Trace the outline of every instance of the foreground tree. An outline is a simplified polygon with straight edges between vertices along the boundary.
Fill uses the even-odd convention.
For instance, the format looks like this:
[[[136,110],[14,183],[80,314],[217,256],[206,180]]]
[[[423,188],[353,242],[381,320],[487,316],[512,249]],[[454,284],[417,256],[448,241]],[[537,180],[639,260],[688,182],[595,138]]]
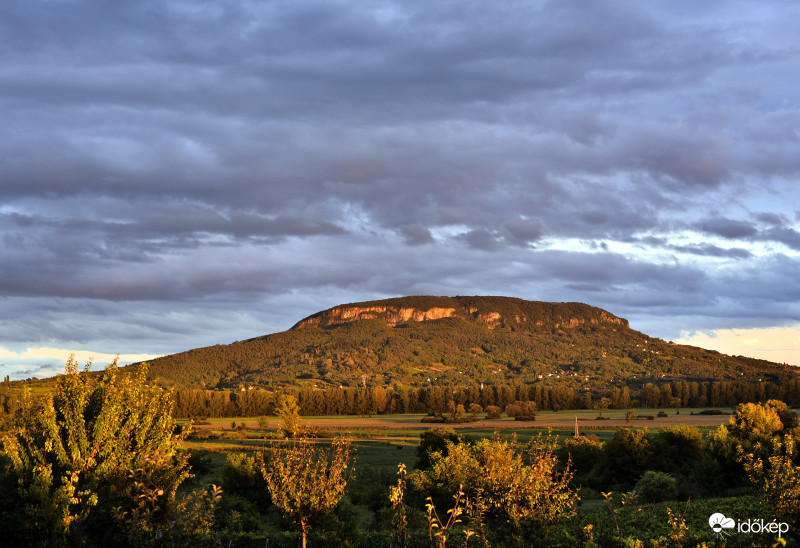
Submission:
[[[774,512],[779,516],[790,521],[795,528],[800,522],[800,467],[797,463],[800,458],[797,447],[797,417],[795,412],[788,409],[785,403],[777,400],[770,400],[763,404],[742,404],[737,407],[728,427],[737,451],[737,458],[742,464],[751,482],[757,486],[764,500],[771,504]]]
[[[274,413],[281,419],[280,430],[286,437],[294,437],[302,433],[302,429],[300,411],[299,405],[296,398],[291,395],[286,395],[281,398],[277,407]]]
[[[743,454],[742,458],[745,469],[751,482],[758,486],[763,498],[770,503],[775,513],[779,516],[790,520],[795,528],[800,521],[800,467],[795,464],[797,453],[794,438],[790,436],[783,441],[777,440],[773,445],[772,454],[766,457],[759,457],[751,453]]]
[[[26,515],[25,524],[41,545],[60,546],[66,542],[74,546],[83,545],[89,527],[98,519],[113,519],[114,515],[124,520],[128,510],[134,511],[146,490],[157,495],[159,514],[166,515],[169,507],[174,504],[177,489],[190,474],[186,456],[176,452],[181,435],[176,434],[172,411],[173,401],[170,393],[146,384],[146,367],[142,366],[135,375],[119,375],[115,360],[99,377],[89,374],[90,363],[80,372],[75,358],[69,357],[64,374],[57,379],[55,390],[35,400],[26,392],[12,430],[2,441],[10,464],[3,472],[14,479],[18,487],[16,496]]]
[[[541,533],[551,524],[574,515],[578,495],[568,486],[572,475],[568,461],[561,472],[555,452],[556,441],[549,437],[536,437],[526,446],[520,446],[515,438],[507,439],[496,436],[492,439],[483,439],[474,444],[448,444],[447,453],[433,452],[430,456],[433,465],[428,470],[415,472],[410,478],[416,490],[433,494],[440,505],[453,494],[463,490],[472,507],[479,507],[481,511],[473,514],[474,525],[482,531],[484,516],[492,523],[490,529],[499,533],[510,530],[514,537],[525,527]]]
[[[311,520],[315,517],[332,512],[343,496],[352,478],[353,468],[351,464],[352,455],[350,441],[343,438],[337,438],[333,440],[327,452],[313,441],[306,438],[294,438],[291,443],[270,445],[260,462],[261,472],[266,482],[273,502],[287,519],[298,525],[301,529],[302,545],[305,548]]]

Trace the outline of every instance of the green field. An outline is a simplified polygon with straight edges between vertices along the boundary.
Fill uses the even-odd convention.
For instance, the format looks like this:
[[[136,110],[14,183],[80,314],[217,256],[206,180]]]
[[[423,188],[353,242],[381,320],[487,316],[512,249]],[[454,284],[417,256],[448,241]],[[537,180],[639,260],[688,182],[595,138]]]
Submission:
[[[695,409],[666,410],[668,417],[657,417],[659,409],[637,409],[637,418],[629,424],[625,421],[625,410],[610,410],[603,414],[609,420],[596,420],[597,412],[588,410],[537,413],[536,422],[522,421],[506,418],[461,424],[421,423],[425,415],[382,415],[370,417],[352,416],[335,416],[303,417],[303,426],[318,434],[318,443],[326,445],[334,435],[351,437],[356,453],[359,467],[366,466],[394,470],[400,462],[411,468],[416,461],[416,451],[421,433],[431,428],[450,427],[457,429],[469,440],[490,438],[497,433],[502,436],[515,435],[520,442],[525,443],[535,436],[549,433],[562,439],[573,436],[576,416],[578,421],[579,434],[596,435],[603,441],[611,439],[619,427],[655,429],[682,424],[698,427],[704,433],[728,421],[731,409],[725,408],[722,415],[699,415]],[[280,421],[276,418],[269,418],[267,428],[259,427],[259,417],[207,418],[206,423],[194,427],[199,431],[206,431],[216,439],[187,439],[182,443],[183,448],[219,454],[234,451],[261,451],[267,444],[279,443],[275,436]],[[225,459],[219,455],[212,458],[215,464],[223,465]],[[237,429],[243,424],[247,426],[245,430]],[[654,420],[648,420],[646,416],[654,416]],[[242,439],[231,439],[238,435]],[[183,424],[190,422],[182,419]]]

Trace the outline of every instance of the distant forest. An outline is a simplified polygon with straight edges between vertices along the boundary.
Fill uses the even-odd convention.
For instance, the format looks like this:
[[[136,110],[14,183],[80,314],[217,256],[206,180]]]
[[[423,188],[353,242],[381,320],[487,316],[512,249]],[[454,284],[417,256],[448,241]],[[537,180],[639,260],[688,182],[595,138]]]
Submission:
[[[380,387],[328,389],[324,390],[310,389],[276,392],[263,389],[223,390],[181,389],[176,392],[175,414],[179,417],[273,416],[279,395],[290,394],[297,398],[302,416],[399,414],[408,413],[451,414],[480,408],[479,414],[493,406],[511,416],[524,403],[533,402],[538,411],[555,411],[571,409],[593,409],[602,402],[612,409],[653,408],[680,408],[733,407],[741,403],[765,402],[771,399],[779,399],[793,406],[800,405],[800,380],[794,379],[782,383],[733,381],[703,382],[669,382],[658,385],[649,382],[640,389],[614,388],[606,393],[573,390],[567,386],[519,383],[490,386],[437,386],[425,388],[386,388]]]

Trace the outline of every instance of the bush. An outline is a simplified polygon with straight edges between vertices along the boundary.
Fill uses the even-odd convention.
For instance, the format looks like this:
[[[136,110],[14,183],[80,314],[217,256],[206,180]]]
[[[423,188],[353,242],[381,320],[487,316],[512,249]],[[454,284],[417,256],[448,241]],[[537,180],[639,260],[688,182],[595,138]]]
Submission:
[[[558,452],[560,458],[562,463],[566,463],[567,459],[570,459],[575,470],[576,474],[584,475],[589,473],[602,456],[603,450],[603,444],[597,435],[587,436],[581,436],[570,438],[566,438]]]
[[[477,422],[480,418],[473,416],[464,416],[460,417],[456,416],[449,416],[445,419],[445,423],[450,424],[461,424],[466,423]]]
[[[222,471],[222,482],[226,495],[234,495],[242,498],[257,506],[262,510],[266,510],[271,503],[266,483],[261,473],[260,468],[254,456],[247,453],[229,453]]]
[[[438,451],[431,454],[432,466],[423,472],[416,471],[408,477],[415,490],[431,495],[436,507],[446,507],[445,502],[461,490],[475,504],[483,508],[482,517],[472,516],[469,527],[480,531],[485,523],[487,531],[501,546],[510,532],[516,536],[523,528],[540,534],[553,523],[574,516],[578,496],[569,485],[572,474],[569,467],[559,470],[554,441],[551,437],[536,437],[526,446],[520,446],[515,438],[504,439],[497,435],[492,439],[482,439],[473,445],[448,443],[447,456]]]
[[[195,429],[190,432],[187,437],[188,439],[205,440],[209,439],[213,439],[214,434],[210,430],[206,429]]]
[[[454,445],[460,444],[464,442],[464,436],[452,428],[444,427],[440,428],[433,428],[424,432],[420,436],[420,442],[416,450],[416,454],[418,458],[415,468],[420,469],[428,468],[431,464],[430,457],[431,453],[439,451],[446,456],[448,449],[448,442]]]
[[[673,477],[666,473],[649,470],[645,472],[639,481],[635,485],[634,490],[641,501],[647,503],[662,502],[676,499],[678,494],[677,483]]]
[[[486,410],[486,419],[497,419],[501,418],[501,410],[498,406],[486,406],[485,412]]]
[[[228,431],[221,434],[220,439],[227,440],[232,440],[247,439],[247,432],[239,430],[235,430],[233,431]]]
[[[73,358],[69,357],[64,375],[58,377],[53,391],[35,399],[25,391],[11,432],[2,441],[10,463],[1,473],[18,486],[16,493],[11,492],[16,507],[25,510],[26,518],[20,525],[29,535],[27,545],[82,545],[97,540],[102,546],[109,535],[128,540],[132,544],[145,544],[157,538],[173,544],[197,545],[213,524],[213,509],[221,497],[218,487],[177,495],[178,487],[190,476],[189,453],[176,451],[184,433],[178,433],[172,414],[174,402],[170,393],[146,382],[147,366],[142,364],[132,375],[120,374],[114,361],[99,375],[89,375],[89,364],[82,372]]]
[[[188,463],[194,475],[205,475],[210,473],[212,468],[212,461],[208,451],[202,450],[188,450]]]
[[[605,443],[602,456],[597,465],[597,470],[599,477],[603,484],[611,486],[618,486],[626,490],[632,486],[631,478],[635,478],[650,468],[649,463],[652,456],[652,449],[646,429],[619,428],[611,440]]]
[[[521,414],[521,410],[519,406],[515,404],[508,404],[505,408],[505,412],[507,416],[511,418],[515,418],[520,412]]]

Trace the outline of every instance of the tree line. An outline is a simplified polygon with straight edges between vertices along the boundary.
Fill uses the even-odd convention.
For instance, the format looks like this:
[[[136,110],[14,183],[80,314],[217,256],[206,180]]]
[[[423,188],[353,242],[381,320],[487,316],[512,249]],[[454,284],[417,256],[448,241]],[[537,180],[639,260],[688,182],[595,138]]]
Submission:
[[[562,384],[524,383],[489,385],[444,385],[415,388],[402,386],[392,387],[354,387],[273,391],[258,388],[230,390],[180,389],[175,394],[175,413],[177,417],[225,417],[273,415],[281,395],[292,395],[297,399],[303,416],[400,414],[409,413],[446,413],[460,405],[466,408],[477,405],[484,410],[491,406],[504,410],[516,402],[533,402],[538,410],[556,411],[571,409],[594,409],[599,401],[607,399],[608,407],[614,409],[696,407],[733,407],[741,403],[760,402],[775,399],[794,405],[800,404],[800,380],[793,379],[784,382],[712,381],[700,382],[678,381],[660,383],[647,383],[640,387],[619,386],[604,391],[578,390]],[[6,412],[14,410],[10,400],[5,400]]]

